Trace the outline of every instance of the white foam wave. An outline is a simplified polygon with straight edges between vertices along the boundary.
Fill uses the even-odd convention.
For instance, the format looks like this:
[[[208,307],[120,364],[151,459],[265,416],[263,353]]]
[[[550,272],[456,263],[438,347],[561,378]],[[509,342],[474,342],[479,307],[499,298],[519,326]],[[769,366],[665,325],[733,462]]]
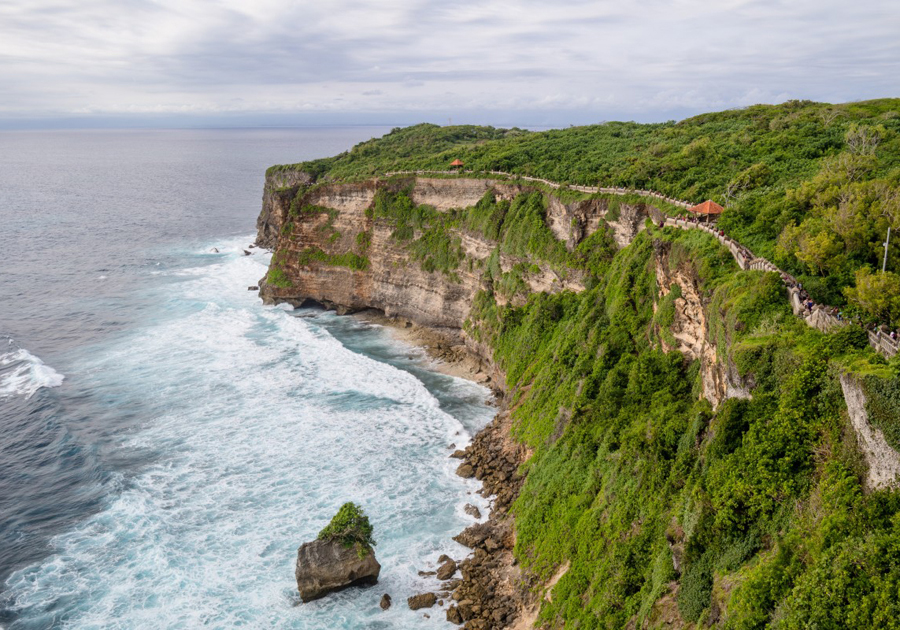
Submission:
[[[23,348],[0,354],[0,398],[19,396],[31,397],[40,389],[44,387],[52,388],[60,386],[65,377]]]
[[[470,501],[486,512],[486,502],[473,493],[480,484],[456,477],[448,446],[468,439],[461,421],[443,411],[437,398],[412,374],[350,351],[314,321],[260,305],[258,297],[245,289],[265,272],[265,257],[225,253],[221,262],[189,270],[173,285],[156,322],[85,368],[85,377],[118,392],[128,392],[153,411],[142,431],[125,439],[121,447],[149,453],[152,463],[112,498],[105,509],[51,542],[54,553],[45,561],[14,573],[6,583],[13,610],[24,621],[69,627],[196,627],[377,628],[446,627],[442,612],[435,609],[430,620],[399,605],[384,613],[376,606],[382,592],[401,598],[439,585],[417,574],[444,552],[459,558],[467,552],[449,539],[472,521],[460,507]],[[345,500],[358,501],[370,513],[379,544],[375,550],[383,567],[378,590],[350,590],[298,607],[292,567],[299,543],[311,539]]]

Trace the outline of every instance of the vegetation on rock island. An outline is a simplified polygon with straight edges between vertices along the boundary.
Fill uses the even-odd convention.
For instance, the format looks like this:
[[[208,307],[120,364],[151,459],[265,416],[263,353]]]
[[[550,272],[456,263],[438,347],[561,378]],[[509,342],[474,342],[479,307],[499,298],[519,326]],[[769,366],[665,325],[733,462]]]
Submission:
[[[368,517],[360,507],[351,501],[343,504],[327,526],[318,533],[318,540],[337,541],[347,548],[355,546],[360,557],[367,555],[376,544],[373,534],[373,528],[369,521]]]

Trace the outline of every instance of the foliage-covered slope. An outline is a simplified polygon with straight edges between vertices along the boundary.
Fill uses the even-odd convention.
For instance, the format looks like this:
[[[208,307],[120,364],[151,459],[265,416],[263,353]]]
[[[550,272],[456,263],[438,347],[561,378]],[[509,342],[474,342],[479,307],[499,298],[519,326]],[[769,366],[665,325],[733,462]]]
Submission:
[[[498,170],[569,183],[650,189],[695,202],[710,197],[728,206],[721,223],[726,231],[756,252],[799,276],[818,301],[858,308],[869,316],[900,323],[900,275],[859,278],[862,293],[845,294],[844,288],[857,284],[856,276],[864,267],[880,268],[883,240],[888,225],[900,229],[900,99],[881,100],[837,105],[795,101],[775,106],[758,106],[698,116],[683,121],[657,124],[611,123],[535,133],[486,127],[445,127],[422,125],[393,131],[381,139],[365,142],[336,157],[274,169],[299,168],[322,178],[359,178],[396,170],[445,169],[453,159],[460,158],[474,171]],[[900,272],[900,241],[890,251],[888,270]],[[895,300],[878,299],[885,294],[896,296]]]
[[[569,251],[549,230],[547,196],[526,188],[509,200],[488,192],[471,207],[441,211],[414,202],[411,189],[400,180],[383,183],[363,212],[421,271],[457,284],[461,270],[481,273],[466,332],[489,348],[506,375],[516,438],[533,449],[523,490],[515,504],[516,554],[520,563],[545,578],[569,564],[540,617],[549,628],[653,628],[676,616],[681,626],[740,628],[884,628],[900,626],[900,496],[895,490],[865,491],[865,465],[848,419],[838,375],[844,370],[856,372],[867,386],[870,418],[894,449],[900,451],[900,358],[889,364],[867,346],[865,332],[855,325],[824,335],[792,315],[778,275],[738,269],[730,253],[705,232],[649,227],[627,247],[615,253],[607,230],[601,228]],[[658,273],[663,264],[696,282],[707,323],[702,332],[717,349],[720,364],[732,366],[753,397],[728,399],[715,411],[701,395],[703,375],[700,362],[662,348],[674,345],[678,283],[665,288]],[[560,276],[577,271],[586,277],[585,292],[527,295],[531,265],[548,264]],[[354,257],[302,251],[305,260],[367,272],[369,237],[356,237]],[[303,205],[305,188],[299,189],[290,213],[294,221],[311,214],[329,218],[322,228],[332,231],[338,211]],[[469,258],[461,248],[460,236],[477,236],[492,248],[488,257]],[[521,261],[502,272],[501,254]]]
[[[837,379],[841,365],[866,364],[886,378],[876,379],[897,399],[897,375],[866,347],[864,334],[852,327],[828,336],[808,328],[789,313],[777,275],[738,271],[719,244],[703,234],[650,230],[617,255],[601,284],[580,294],[534,295],[523,308],[497,307],[490,295],[481,295],[468,328],[493,345],[496,359],[507,372],[516,435],[536,451],[527,464],[526,484],[515,506],[518,557],[524,565],[546,578],[567,561],[571,565],[540,614],[549,627],[592,628],[656,627],[676,606],[681,620],[730,628],[884,628],[900,626],[900,496],[894,491],[863,492],[863,469]],[[752,399],[729,399],[715,413],[700,394],[699,362],[687,363],[678,352],[662,353],[658,341],[669,324],[662,301],[653,313],[657,293],[654,248],[669,247],[669,263],[693,269],[709,302],[711,339],[717,343],[721,360],[734,362],[742,377],[755,384]]]

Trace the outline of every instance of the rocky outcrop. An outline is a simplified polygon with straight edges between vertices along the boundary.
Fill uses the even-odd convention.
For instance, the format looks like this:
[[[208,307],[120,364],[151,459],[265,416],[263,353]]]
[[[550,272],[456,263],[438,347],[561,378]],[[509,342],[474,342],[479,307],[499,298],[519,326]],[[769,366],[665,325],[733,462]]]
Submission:
[[[868,467],[866,482],[869,487],[875,489],[895,487],[900,473],[900,455],[888,444],[882,431],[870,423],[866,405],[866,395],[858,379],[848,374],[842,374],[840,381],[850,420],[856,434],[859,446],[863,454]]]
[[[451,579],[457,571],[457,563],[453,560],[448,558],[441,565],[436,572],[437,579],[443,581]]]
[[[424,593],[409,597],[407,601],[408,607],[412,610],[418,610],[424,608],[430,608],[434,606],[437,600],[435,593]]]
[[[376,584],[381,568],[370,547],[361,558],[356,546],[345,547],[340,541],[315,540],[304,544],[298,549],[295,574],[302,601],[307,602],[323,597],[328,594],[352,586],[364,586]]]
[[[517,616],[526,601],[530,599],[530,581],[513,561],[511,552],[515,541],[511,519],[494,519],[488,523],[473,525],[455,539],[473,550],[473,554],[458,565],[463,578],[450,595],[454,602],[447,612],[447,620],[459,624],[465,623],[466,630],[484,630],[507,627]]]
[[[742,379],[734,365],[729,361],[720,358],[718,349],[710,338],[708,320],[708,299],[704,294],[695,268],[690,264],[670,265],[670,244],[662,242],[655,242],[656,277],[660,297],[667,296],[674,287],[679,288],[680,296],[674,299],[674,317],[669,329],[676,343],[672,347],[662,335],[661,342],[666,351],[677,350],[688,359],[699,361],[704,396],[715,409],[727,398],[750,398],[751,385]]]
[[[261,212],[257,220],[257,245],[272,249],[276,247],[280,228],[287,219],[290,205],[298,188],[309,184],[314,180],[310,174],[292,169],[282,170],[274,169],[267,173],[264,188]]]

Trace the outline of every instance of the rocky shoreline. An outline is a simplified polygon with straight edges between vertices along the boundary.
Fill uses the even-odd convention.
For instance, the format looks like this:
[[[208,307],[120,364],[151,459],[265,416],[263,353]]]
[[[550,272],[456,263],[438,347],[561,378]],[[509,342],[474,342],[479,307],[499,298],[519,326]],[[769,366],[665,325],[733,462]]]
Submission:
[[[486,521],[472,524],[453,539],[473,551],[471,556],[456,563],[462,578],[443,582],[444,590],[436,595],[451,600],[446,612],[448,621],[459,624],[467,630],[489,630],[505,628],[530,628],[533,621],[534,595],[535,580],[517,564],[512,552],[515,542],[514,518],[507,511],[518,495],[524,480],[517,469],[531,454],[510,437],[511,417],[506,405],[506,393],[494,367],[467,348],[459,330],[428,328],[405,320],[387,317],[379,311],[367,310],[353,315],[364,321],[385,326],[397,338],[423,349],[432,361],[435,370],[491,387],[499,410],[493,420],[476,434],[468,447],[450,455],[461,460],[457,475],[479,479],[483,485],[479,493],[492,501],[491,513]]]

